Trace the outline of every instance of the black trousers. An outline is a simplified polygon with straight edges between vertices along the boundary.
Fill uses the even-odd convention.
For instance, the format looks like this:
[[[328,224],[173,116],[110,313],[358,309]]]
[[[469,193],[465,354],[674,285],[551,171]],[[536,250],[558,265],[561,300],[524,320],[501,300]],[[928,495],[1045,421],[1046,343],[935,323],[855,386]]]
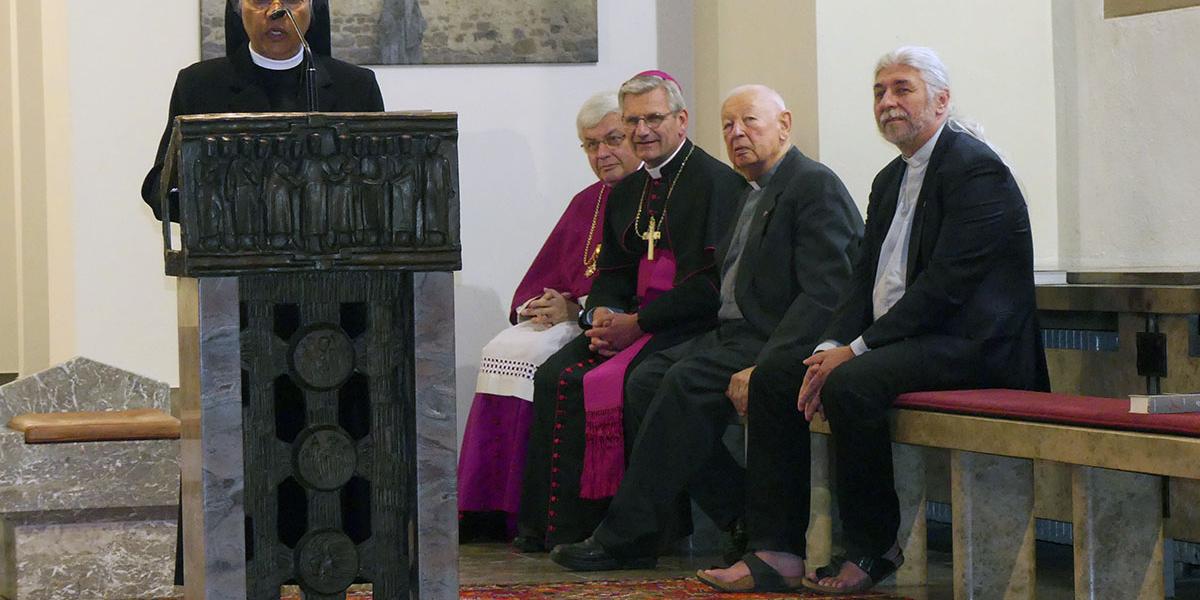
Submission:
[[[744,514],[744,472],[722,442],[723,433],[736,411],[725,394],[731,375],[754,364],[764,342],[741,320],[722,323],[717,329],[648,358],[629,377],[626,384],[626,422],[639,424],[626,472],[606,516],[594,533],[594,538],[611,553],[630,555],[647,555],[659,546],[676,512],[679,493],[686,492],[719,526],[726,527]]]
[[[533,408],[534,420],[530,429],[518,522],[518,535],[542,539],[548,547],[581,541],[590,535],[605,514],[610,499],[588,499],[580,497],[580,479],[584,462],[586,413],[584,408],[582,382],[585,373],[604,361],[588,349],[588,338],[581,334],[540,365],[535,375]],[[634,359],[626,372],[626,381],[642,362],[657,352],[672,346],[694,334],[685,331],[657,333]],[[635,429],[626,418],[624,430],[628,458]]]
[[[832,372],[821,390],[821,398],[833,435],[838,506],[849,556],[879,556],[895,543],[900,521],[898,500],[895,491],[888,411],[895,398],[905,392],[983,387],[988,384],[980,374],[977,345],[967,340],[943,336],[920,336],[872,350],[844,363]],[[810,453],[808,424],[795,406],[806,368],[802,363],[806,355],[768,357],[755,371],[750,383],[747,528],[751,549],[784,551],[803,556],[810,504]]]
[[[806,535],[809,522],[811,454],[808,423],[796,408],[798,393],[806,368],[802,362],[812,351],[793,354],[770,354],[758,364],[750,379],[747,418],[747,458],[746,527],[749,549],[788,552],[805,557]]]

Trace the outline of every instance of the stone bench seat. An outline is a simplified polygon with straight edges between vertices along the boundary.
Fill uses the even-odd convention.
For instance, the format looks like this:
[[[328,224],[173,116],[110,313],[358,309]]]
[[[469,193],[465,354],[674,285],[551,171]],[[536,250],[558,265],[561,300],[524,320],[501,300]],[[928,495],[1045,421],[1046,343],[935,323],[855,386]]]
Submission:
[[[1065,463],[1071,470],[1076,598],[1163,599],[1169,584],[1164,573],[1163,477],[1200,481],[1200,414],[1129,414],[1129,400],[1010,390],[993,389],[928,392],[900,395],[891,416],[897,491],[901,501],[902,523],[899,537],[908,560],[897,577],[900,584],[925,581],[925,455],[919,446],[950,451],[955,598],[1035,598],[1034,557],[1034,461]],[[827,502],[816,502],[818,495],[828,495],[828,440],[814,435],[814,507],[827,513],[813,515],[813,523],[828,523]],[[815,418],[812,432],[829,434],[828,422]]]
[[[16,416],[9,422],[8,427],[24,434],[24,441],[28,444],[83,442],[129,441],[171,439],[180,439],[180,420],[158,409],[145,408],[125,410],[78,412],[28,413]]]
[[[172,575],[179,482],[179,422],[167,413],[170,403],[167,385],[80,357],[0,387],[0,423],[11,424],[0,428],[0,598],[7,600],[34,600],[163,598],[173,594]]]

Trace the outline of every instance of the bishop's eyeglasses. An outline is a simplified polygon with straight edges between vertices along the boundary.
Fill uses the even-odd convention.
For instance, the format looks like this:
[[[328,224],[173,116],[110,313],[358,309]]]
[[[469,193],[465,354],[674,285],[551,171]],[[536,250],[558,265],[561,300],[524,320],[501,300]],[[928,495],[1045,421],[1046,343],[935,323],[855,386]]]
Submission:
[[[610,148],[618,148],[625,142],[626,136],[622,133],[614,132],[607,135],[601,140],[591,139],[592,138],[585,139],[581,146],[587,154],[593,154],[597,152],[602,143]]]
[[[649,129],[655,130],[660,127],[667,117],[672,116],[679,111],[673,111],[668,113],[653,113],[646,115],[634,115],[624,116],[622,121],[627,129],[631,130],[635,130],[640,122],[644,121]]]

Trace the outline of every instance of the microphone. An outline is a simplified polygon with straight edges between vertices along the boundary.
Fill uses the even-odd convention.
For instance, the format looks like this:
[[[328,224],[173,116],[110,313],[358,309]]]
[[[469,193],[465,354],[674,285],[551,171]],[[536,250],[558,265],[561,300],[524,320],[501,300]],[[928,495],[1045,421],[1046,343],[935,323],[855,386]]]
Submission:
[[[300,29],[290,9],[282,7],[268,14],[269,19],[275,21],[287,16],[291,22],[295,31],[299,37],[308,62],[308,68],[306,72],[306,84],[308,100],[308,110],[315,113],[318,109],[315,57],[303,33]]]

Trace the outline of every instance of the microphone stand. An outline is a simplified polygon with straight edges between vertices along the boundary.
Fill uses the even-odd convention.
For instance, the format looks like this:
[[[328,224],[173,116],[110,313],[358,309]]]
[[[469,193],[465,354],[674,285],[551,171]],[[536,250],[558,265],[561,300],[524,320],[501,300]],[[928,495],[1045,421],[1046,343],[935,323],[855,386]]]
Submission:
[[[306,72],[306,82],[308,106],[309,112],[318,112],[318,101],[316,80],[317,74],[314,55],[303,33],[300,29],[291,10],[286,8],[280,8],[269,14],[268,19],[277,20],[286,15],[290,21],[301,42],[308,64]]]

